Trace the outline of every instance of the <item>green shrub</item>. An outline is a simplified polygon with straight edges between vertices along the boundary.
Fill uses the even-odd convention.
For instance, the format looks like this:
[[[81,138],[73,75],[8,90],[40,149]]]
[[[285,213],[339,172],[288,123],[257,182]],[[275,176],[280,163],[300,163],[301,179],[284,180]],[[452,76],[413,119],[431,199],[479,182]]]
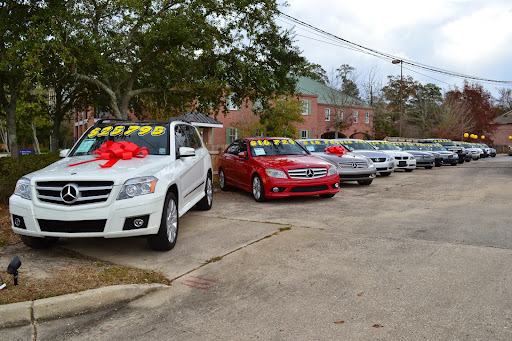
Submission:
[[[9,197],[13,192],[18,179],[27,174],[43,168],[60,159],[58,154],[48,153],[50,154],[45,154],[35,155],[37,154],[21,156],[17,158],[5,157],[0,158],[0,203],[7,203]]]
[[[47,148],[40,148],[40,152],[43,153],[48,153],[49,151],[49,149]]]

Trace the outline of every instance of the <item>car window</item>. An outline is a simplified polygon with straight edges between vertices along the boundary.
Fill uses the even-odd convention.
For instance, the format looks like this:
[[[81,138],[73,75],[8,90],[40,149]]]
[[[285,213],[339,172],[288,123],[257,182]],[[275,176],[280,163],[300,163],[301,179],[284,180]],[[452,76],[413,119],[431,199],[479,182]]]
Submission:
[[[200,136],[198,135],[197,130],[192,126],[187,126],[189,125],[185,126],[184,127],[187,138],[187,146],[192,148],[197,149],[202,147],[202,144]]]
[[[235,141],[226,149],[226,153],[236,155],[240,152],[240,147],[238,139],[237,141]]]
[[[252,157],[268,156],[285,155],[308,155],[308,152],[298,143],[293,140],[287,139],[266,139],[262,140],[254,140],[250,141],[250,152]]]
[[[175,138],[176,154],[179,155],[179,148],[182,147],[187,147],[187,135],[183,125],[176,125],[175,128]]]
[[[92,127],[84,134],[79,142],[73,148],[69,155],[70,156],[92,155],[94,151],[100,149],[103,144],[109,141],[116,142],[120,142],[124,141],[133,143],[140,147],[146,147],[150,155],[169,155],[169,128],[167,123],[158,123],[138,124],[134,122],[111,124],[104,123]]]

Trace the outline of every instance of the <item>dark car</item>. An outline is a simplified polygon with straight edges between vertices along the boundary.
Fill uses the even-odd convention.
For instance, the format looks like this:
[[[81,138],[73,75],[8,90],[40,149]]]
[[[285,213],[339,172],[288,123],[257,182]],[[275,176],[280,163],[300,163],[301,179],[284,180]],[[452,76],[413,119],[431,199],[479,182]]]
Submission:
[[[422,139],[418,140],[418,143],[431,144],[440,144],[448,150],[457,153],[459,158],[457,163],[461,164],[465,162],[467,152],[465,151],[464,147],[460,146],[457,146],[452,140],[448,139],[443,139],[430,138],[426,139]]]
[[[449,151],[441,145],[439,144],[433,144],[431,145],[423,145],[425,146],[431,150],[437,153],[442,157],[444,166],[445,165],[449,165],[454,166],[458,164],[458,154],[453,152]]]

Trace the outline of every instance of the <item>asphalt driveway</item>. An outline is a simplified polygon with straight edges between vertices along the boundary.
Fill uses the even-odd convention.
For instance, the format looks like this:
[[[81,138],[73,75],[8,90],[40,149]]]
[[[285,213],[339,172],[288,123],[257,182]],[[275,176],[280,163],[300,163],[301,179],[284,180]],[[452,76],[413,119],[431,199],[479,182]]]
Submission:
[[[443,167],[430,170],[418,169],[411,173],[396,172],[389,177],[378,177],[372,185],[342,184],[340,193],[331,199],[299,198],[255,203],[250,194],[238,191],[214,194],[214,208],[208,212],[190,211],[180,221],[180,234],[176,248],[164,254],[148,250],[143,239],[111,240],[64,240],[61,245],[90,256],[121,264],[159,270],[174,279],[169,290],[147,296],[118,309],[73,318],[38,323],[37,340],[148,340],[241,340],[252,339],[275,340],[476,340],[512,340],[512,238],[510,204],[512,189],[512,158],[499,156],[452,167]]]

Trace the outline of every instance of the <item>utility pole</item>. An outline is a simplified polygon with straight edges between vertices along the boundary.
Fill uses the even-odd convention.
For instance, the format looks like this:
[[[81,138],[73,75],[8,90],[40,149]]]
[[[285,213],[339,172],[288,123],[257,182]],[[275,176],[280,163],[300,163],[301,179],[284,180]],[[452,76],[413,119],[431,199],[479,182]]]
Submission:
[[[399,94],[400,98],[399,109],[400,107],[399,118],[399,135],[401,138],[402,134],[402,115],[403,111],[402,107],[403,95],[403,89],[402,91],[403,85],[403,60],[396,59],[391,62],[394,64],[400,64],[401,68],[400,86],[400,90]]]

